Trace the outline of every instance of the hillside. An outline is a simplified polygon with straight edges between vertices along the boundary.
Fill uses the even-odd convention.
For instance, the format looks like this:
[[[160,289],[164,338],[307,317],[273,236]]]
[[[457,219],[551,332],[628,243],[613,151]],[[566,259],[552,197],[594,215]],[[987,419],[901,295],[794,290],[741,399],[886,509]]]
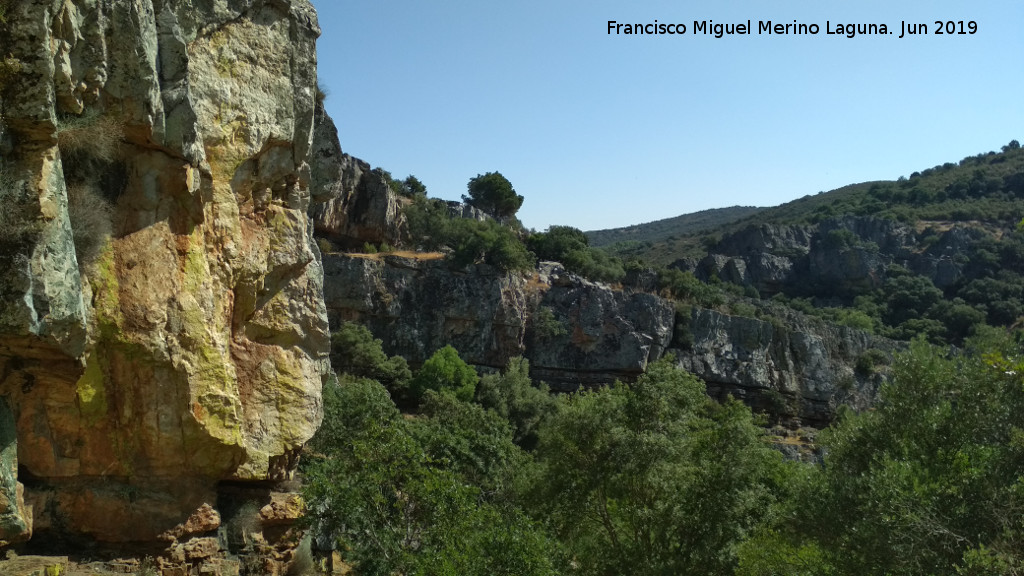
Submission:
[[[960,344],[984,325],[1006,327],[1019,324],[1024,316],[1024,235],[1019,224],[1024,213],[1024,152],[1015,140],[998,151],[981,154],[919,172],[898,180],[857,184],[787,203],[711,230],[661,242],[621,244],[606,248],[617,257],[659,270],[663,283],[679,270],[715,291],[731,292],[755,298],[770,298],[797,310],[897,340],[923,337],[937,344]]]
[[[594,246],[605,246],[608,251],[626,260],[637,259],[656,265],[668,265],[680,258],[701,256],[721,238],[749,226],[759,224],[793,225],[818,223],[828,218],[847,215],[876,217],[916,226],[930,223],[976,222],[1000,226],[1015,224],[1024,216],[1024,153],[1015,139],[997,152],[991,151],[918,171],[894,181],[876,181],[848,185],[832,191],[806,196],[778,206],[759,210],[754,213],[726,222],[656,239],[652,233],[644,234],[645,238],[621,238],[629,241],[612,243],[603,241],[606,231],[599,231],[601,242],[591,241]],[[655,222],[650,225],[678,221],[704,213],[698,213]],[[615,230],[644,229],[648,224]]]
[[[591,246],[601,247],[619,243],[626,244],[647,242],[651,243],[662,242],[673,237],[695,234],[718,228],[762,211],[764,208],[749,206],[734,206],[730,207],[705,210],[660,220],[625,227],[585,232]]]

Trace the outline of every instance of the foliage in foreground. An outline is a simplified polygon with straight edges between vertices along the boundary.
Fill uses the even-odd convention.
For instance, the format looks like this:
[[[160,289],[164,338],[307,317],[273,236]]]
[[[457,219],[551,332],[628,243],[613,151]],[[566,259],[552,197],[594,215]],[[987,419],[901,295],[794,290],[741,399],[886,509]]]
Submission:
[[[748,408],[733,400],[720,405],[706,397],[703,383],[664,360],[657,363],[633,386],[620,386],[575,394],[541,432],[537,452],[538,466],[530,500],[535,514],[542,515],[573,552],[583,574],[731,574],[736,561],[737,547],[770,511],[776,485],[784,478],[786,469],[779,454],[761,440],[763,431],[755,425]]]
[[[452,416],[451,397],[435,396],[436,412],[446,414],[436,421],[430,416],[412,425],[405,422],[381,385],[366,379],[343,377],[338,385],[325,387],[325,423],[312,444],[320,457],[307,466],[305,496],[310,505],[308,520],[318,532],[332,535],[342,544],[346,560],[355,564],[359,575],[424,574],[453,575],[555,575],[552,559],[557,557],[553,543],[539,526],[515,508],[488,501],[481,488],[471,483],[476,471],[499,478],[508,475],[502,453],[516,454],[507,429],[498,421],[480,429],[463,427],[490,418],[481,408],[466,404],[461,415]],[[499,453],[488,465],[478,467],[475,451],[485,449]]]
[[[449,385],[424,389],[418,414],[400,414],[383,386],[370,379],[341,375],[341,384],[325,387],[325,420],[305,461],[312,525],[336,538],[358,574],[736,574],[746,576],[791,575],[1024,575],[1024,354],[1020,343],[995,330],[984,330],[955,355],[919,341],[897,359],[876,408],[859,414],[848,412],[818,437],[826,451],[823,465],[787,463],[769,446],[757,421],[741,403],[710,401],[700,380],[675,368],[670,360],[655,362],[637,382],[557,397],[532,384],[526,361],[514,359],[502,374],[486,375],[471,400]],[[372,354],[372,363],[388,364],[387,356]],[[364,363],[363,373],[388,372]]]
[[[744,574],[945,575],[1024,574],[1024,379],[1024,366],[1020,346],[990,332],[971,343],[973,351],[952,357],[919,341],[894,364],[892,381],[882,390],[880,402],[873,411],[847,415],[826,432],[824,442],[828,450],[824,466],[807,476],[798,499],[791,502],[789,520],[776,532],[762,532],[756,546],[748,546]]]

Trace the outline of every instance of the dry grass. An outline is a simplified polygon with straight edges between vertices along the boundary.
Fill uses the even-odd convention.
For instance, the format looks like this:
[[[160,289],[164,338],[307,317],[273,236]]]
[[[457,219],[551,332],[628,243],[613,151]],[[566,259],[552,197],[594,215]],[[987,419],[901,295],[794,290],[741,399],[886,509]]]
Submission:
[[[534,272],[527,280],[527,290],[537,293],[544,292],[550,288],[550,284],[543,282],[538,272]]]
[[[109,115],[105,115],[93,110],[88,110],[81,115],[64,118],[58,121],[58,143],[62,156],[75,156],[82,155],[110,163],[118,157],[120,145],[124,133],[123,126],[120,120]]]
[[[378,260],[390,256],[396,256],[421,261],[439,260],[444,258],[445,254],[441,252],[421,252],[402,250],[394,250],[396,251],[373,253],[346,253],[347,256],[365,259]]]
[[[68,210],[77,260],[80,268],[83,270],[95,262],[109,238],[112,230],[112,207],[99,193],[94,185],[79,183],[68,186]]]

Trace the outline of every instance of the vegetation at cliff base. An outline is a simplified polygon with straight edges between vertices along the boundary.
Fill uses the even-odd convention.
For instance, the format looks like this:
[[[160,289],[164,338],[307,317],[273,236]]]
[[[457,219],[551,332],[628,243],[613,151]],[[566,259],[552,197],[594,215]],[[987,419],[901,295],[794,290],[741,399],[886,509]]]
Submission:
[[[807,470],[796,493],[774,526],[765,528],[747,546],[740,574],[877,574],[881,575],[958,574],[1013,575],[1024,570],[1024,395],[1024,359],[1021,344],[996,331],[989,331],[970,342],[966,353],[951,355],[917,340],[908,353],[901,355],[875,409],[859,414],[848,412],[822,435],[828,451],[822,466]]]
[[[554,397],[530,382],[527,362],[515,359],[503,373],[484,376],[471,398],[449,385],[426,389],[414,411],[402,415],[384,386],[368,378],[345,374],[324,388],[325,419],[304,460],[310,526],[336,541],[355,574],[572,574],[609,576],[622,574],[853,575],[1013,575],[1024,569],[1024,366],[1021,339],[991,329],[969,341],[966,350],[951,353],[918,340],[898,358],[876,408],[862,413],[847,412],[819,437],[825,455],[820,463],[786,462],[767,440],[760,421],[738,401],[715,402],[707,397],[703,383],[664,358],[636,382]],[[360,367],[361,372],[389,373],[387,356],[373,353],[381,367]],[[447,351],[442,363],[461,366]]]

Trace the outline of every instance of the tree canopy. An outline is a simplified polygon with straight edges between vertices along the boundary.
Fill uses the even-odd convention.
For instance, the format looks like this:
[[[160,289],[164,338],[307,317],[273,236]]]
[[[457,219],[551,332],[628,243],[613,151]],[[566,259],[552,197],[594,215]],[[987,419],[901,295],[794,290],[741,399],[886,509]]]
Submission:
[[[489,172],[470,179],[467,186],[469,195],[463,195],[463,201],[489,214],[499,220],[505,220],[515,215],[523,203],[524,197],[516,193],[510,181],[499,172]]]

